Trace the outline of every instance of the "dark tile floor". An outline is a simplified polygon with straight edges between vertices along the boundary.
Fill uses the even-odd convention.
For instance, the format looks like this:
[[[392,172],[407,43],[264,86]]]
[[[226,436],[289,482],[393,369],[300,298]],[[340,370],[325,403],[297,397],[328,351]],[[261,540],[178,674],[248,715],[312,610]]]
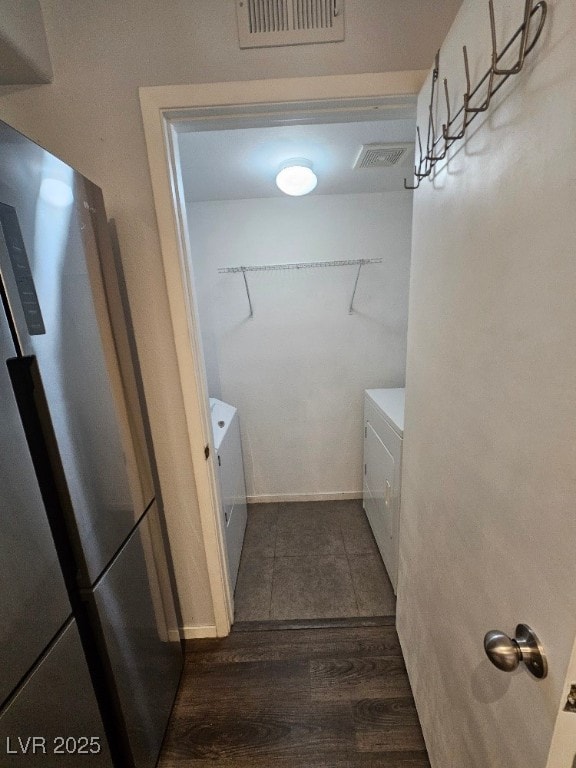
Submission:
[[[360,500],[347,501],[282,503],[249,505],[247,527],[235,594],[235,622],[278,620],[342,618],[395,615],[395,597]]]

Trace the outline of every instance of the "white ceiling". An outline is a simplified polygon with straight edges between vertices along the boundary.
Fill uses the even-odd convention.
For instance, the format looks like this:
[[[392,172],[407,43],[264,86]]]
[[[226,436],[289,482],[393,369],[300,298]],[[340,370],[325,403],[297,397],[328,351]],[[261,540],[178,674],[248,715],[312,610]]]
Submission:
[[[312,194],[323,195],[354,193],[370,193],[403,189],[404,177],[411,178],[410,170],[413,163],[412,147],[399,165],[387,168],[352,169],[363,144],[414,142],[415,118],[404,118],[339,123],[271,126],[205,131],[181,131],[178,138],[185,197],[188,202],[277,197],[284,196],[275,186],[275,176],[281,164],[292,157],[306,158],[311,161],[318,178],[318,186]]]

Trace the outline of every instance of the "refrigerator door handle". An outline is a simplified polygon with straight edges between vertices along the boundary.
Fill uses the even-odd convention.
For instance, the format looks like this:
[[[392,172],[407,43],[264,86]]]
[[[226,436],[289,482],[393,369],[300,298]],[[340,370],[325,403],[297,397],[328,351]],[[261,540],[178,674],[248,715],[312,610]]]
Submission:
[[[6,363],[35,472],[37,477],[49,524],[56,547],[65,582],[71,599],[78,589],[78,572],[74,550],[70,538],[74,533],[66,523],[66,512],[72,508],[64,477],[36,360],[35,356],[23,356],[7,359]]]

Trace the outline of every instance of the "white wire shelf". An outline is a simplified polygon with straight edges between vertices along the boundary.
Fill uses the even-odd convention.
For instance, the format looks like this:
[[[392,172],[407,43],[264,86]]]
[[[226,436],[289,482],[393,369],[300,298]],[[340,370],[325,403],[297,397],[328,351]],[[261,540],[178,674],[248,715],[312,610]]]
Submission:
[[[265,271],[327,267],[352,266],[356,265],[360,266],[373,263],[381,263],[383,258],[375,258],[373,259],[358,259],[336,260],[309,262],[300,262],[260,265],[228,267],[219,268],[217,273],[234,273],[260,271]]]
[[[379,258],[364,259],[361,258],[357,259],[332,260],[309,262],[298,262],[274,264],[227,267],[219,268],[217,272],[221,274],[232,273],[241,273],[244,281],[250,313],[249,316],[253,318],[254,312],[246,274],[247,272],[266,271],[293,270],[313,268],[349,266],[358,266],[351,299],[349,306],[349,314],[353,314],[353,305],[362,266],[369,264],[382,263],[383,259]]]

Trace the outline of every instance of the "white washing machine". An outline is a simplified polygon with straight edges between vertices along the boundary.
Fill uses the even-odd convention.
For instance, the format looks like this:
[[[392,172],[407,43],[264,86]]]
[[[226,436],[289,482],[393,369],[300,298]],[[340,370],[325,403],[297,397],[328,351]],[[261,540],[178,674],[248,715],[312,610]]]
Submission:
[[[400,502],[402,447],[403,440],[405,392],[404,388],[365,389],[364,410],[364,460],[363,505],[395,593],[397,586]]]
[[[215,450],[217,455],[218,475],[220,485],[222,505],[221,513],[226,542],[231,589],[235,589],[247,520],[246,492],[238,414],[234,406],[214,398],[210,398],[210,407]]]

